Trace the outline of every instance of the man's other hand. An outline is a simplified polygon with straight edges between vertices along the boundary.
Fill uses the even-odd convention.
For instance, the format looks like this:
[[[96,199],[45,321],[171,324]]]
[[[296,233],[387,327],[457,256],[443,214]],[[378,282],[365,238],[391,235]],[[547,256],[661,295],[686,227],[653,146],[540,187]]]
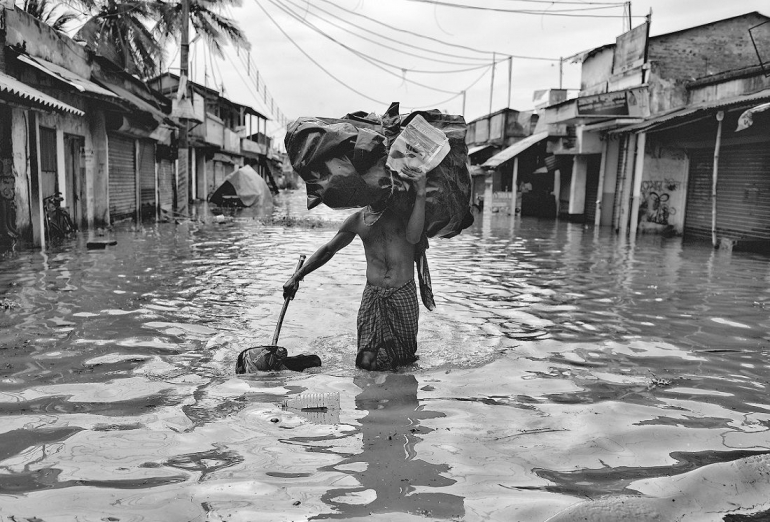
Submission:
[[[294,299],[296,293],[299,287],[299,280],[295,276],[291,276],[283,286],[283,295],[284,299]]]
[[[404,166],[401,171],[402,176],[411,182],[418,194],[424,193],[426,185],[427,175],[422,169],[417,169],[406,166]]]

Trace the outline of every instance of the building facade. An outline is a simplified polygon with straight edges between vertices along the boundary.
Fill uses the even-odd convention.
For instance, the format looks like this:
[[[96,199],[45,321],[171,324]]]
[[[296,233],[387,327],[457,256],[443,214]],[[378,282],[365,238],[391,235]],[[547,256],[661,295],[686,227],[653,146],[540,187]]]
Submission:
[[[200,124],[184,122],[171,118],[179,77],[167,74],[145,83],[106,59],[14,6],[12,2],[0,3],[0,242],[6,247],[20,241],[44,247],[46,240],[46,200],[57,195],[79,229],[103,228],[126,219],[137,221],[167,219],[186,212],[188,202],[197,199],[205,200],[236,167],[251,164],[278,191],[273,172],[280,174],[282,159],[272,152],[270,139],[266,136],[266,117],[250,107],[223,98],[217,91],[194,84],[195,112]],[[181,127],[186,123],[189,127],[192,182],[179,173],[178,142]]]
[[[6,244],[22,241],[43,246],[46,239],[45,200],[57,194],[76,225],[81,228],[105,227],[121,219],[155,218],[162,199],[167,196],[158,182],[159,168],[173,175],[173,163],[168,162],[161,168],[162,148],[170,149],[176,123],[169,118],[170,107],[166,99],[149,89],[139,80],[11,4],[0,8],[0,151],[2,198],[0,212],[0,240]]]
[[[192,92],[192,103],[197,121],[189,125],[191,180],[188,191],[190,200],[206,200],[230,173],[242,166],[249,165],[264,178],[273,191],[278,191],[276,179],[280,173],[280,167],[273,159],[271,139],[266,135],[267,117],[251,107],[236,103],[222,96],[219,91],[193,82],[188,82]],[[165,73],[147,82],[149,86],[165,95],[171,103],[175,103],[179,87],[179,77],[171,73]]]
[[[755,247],[770,240],[770,205],[761,195],[770,190],[764,180],[770,178],[770,162],[765,151],[770,150],[770,138],[763,115],[758,115],[756,125],[736,133],[738,119],[745,110],[770,99],[770,83],[752,40],[757,28],[767,28],[758,37],[767,39],[770,34],[767,16],[755,12],[649,38],[649,21],[618,38],[616,43],[588,51],[576,57],[582,62],[581,91],[577,98],[547,107],[544,118],[551,128],[574,127],[574,139],[558,138],[549,148],[555,155],[573,157],[568,204],[570,219],[614,228],[618,233],[634,235],[642,230],[683,235],[687,238],[711,240],[716,245]]]

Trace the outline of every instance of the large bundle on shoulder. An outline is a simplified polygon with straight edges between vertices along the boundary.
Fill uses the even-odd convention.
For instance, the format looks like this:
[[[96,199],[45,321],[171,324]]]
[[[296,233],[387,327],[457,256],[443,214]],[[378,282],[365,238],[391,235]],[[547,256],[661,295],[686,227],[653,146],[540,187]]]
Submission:
[[[465,138],[467,127],[462,116],[444,114],[437,110],[413,112],[403,118],[399,113],[399,103],[393,103],[383,116],[357,112],[339,119],[302,117],[290,124],[285,140],[286,149],[293,168],[307,184],[308,210],[322,203],[332,208],[356,208],[378,203],[388,199],[390,207],[409,214],[415,195],[394,169],[418,156],[428,166],[425,230],[427,237],[452,237],[473,223],[470,202],[472,186],[468,166]],[[447,140],[434,147],[434,138],[443,134]]]

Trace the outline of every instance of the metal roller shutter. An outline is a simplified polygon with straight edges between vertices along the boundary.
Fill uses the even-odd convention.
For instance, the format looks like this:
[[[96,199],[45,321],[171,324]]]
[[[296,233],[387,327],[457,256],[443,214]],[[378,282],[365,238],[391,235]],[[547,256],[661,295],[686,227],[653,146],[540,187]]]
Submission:
[[[717,188],[717,210],[716,231],[718,237],[744,241],[770,241],[770,144],[747,144],[733,147],[723,147],[720,152]],[[690,153],[690,163],[685,224],[685,235],[693,237],[711,238],[712,207],[710,198],[712,185],[713,157],[713,150],[697,150]]]
[[[751,144],[723,149],[720,154],[717,191],[717,236],[731,239],[749,241],[770,241],[770,144],[763,144]]]
[[[711,201],[713,158],[713,151],[706,149],[690,151],[686,209],[684,231],[685,237],[711,238],[711,216],[712,208]]]
[[[155,142],[142,140],[139,143],[139,169],[140,191],[140,202],[143,218],[154,217],[156,204],[155,189]]]
[[[110,133],[108,137],[109,155],[108,165],[109,169],[109,210],[112,221],[126,217],[132,217],[136,210],[136,183],[134,139],[124,137]]]

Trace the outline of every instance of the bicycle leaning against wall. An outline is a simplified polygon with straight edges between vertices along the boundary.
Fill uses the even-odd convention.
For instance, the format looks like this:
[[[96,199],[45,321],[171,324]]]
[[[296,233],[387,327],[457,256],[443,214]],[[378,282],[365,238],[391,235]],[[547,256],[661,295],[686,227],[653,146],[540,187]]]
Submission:
[[[56,193],[43,199],[45,218],[45,229],[47,241],[50,241],[55,238],[65,238],[77,230],[67,210],[61,206],[63,199],[60,192]]]

